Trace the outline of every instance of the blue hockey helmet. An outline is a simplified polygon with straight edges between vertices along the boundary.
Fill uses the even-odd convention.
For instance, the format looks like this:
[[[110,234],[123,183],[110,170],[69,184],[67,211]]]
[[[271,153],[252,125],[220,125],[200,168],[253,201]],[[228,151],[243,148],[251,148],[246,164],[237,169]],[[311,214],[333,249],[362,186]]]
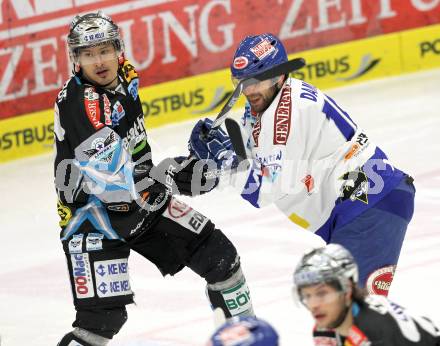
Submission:
[[[280,64],[288,60],[285,48],[279,39],[271,33],[264,33],[264,34],[253,36],[248,36],[241,41],[235,53],[231,67],[231,71],[233,79],[241,79],[251,77],[256,74],[264,71],[272,67]]]
[[[215,346],[278,346],[278,334],[270,324],[263,320],[248,316],[235,316],[230,319],[221,326],[212,336],[208,345]]]

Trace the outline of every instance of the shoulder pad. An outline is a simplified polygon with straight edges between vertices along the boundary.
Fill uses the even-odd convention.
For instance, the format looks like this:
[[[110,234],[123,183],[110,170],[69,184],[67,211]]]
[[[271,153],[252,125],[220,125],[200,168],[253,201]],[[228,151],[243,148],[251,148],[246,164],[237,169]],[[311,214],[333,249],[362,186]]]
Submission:
[[[130,60],[125,60],[121,68],[123,73],[123,76],[127,83],[129,83],[133,80],[132,79],[138,78],[138,75],[136,71],[134,66],[128,61]]]

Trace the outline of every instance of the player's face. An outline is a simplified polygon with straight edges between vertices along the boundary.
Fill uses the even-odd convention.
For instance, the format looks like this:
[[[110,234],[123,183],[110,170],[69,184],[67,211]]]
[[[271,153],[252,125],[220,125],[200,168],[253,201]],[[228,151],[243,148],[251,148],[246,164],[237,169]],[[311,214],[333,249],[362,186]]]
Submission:
[[[251,108],[253,112],[259,113],[265,111],[269,106],[272,102],[280,87],[282,86],[284,79],[283,77],[279,77],[273,81],[273,79],[267,80],[262,81],[258,83],[250,85],[243,90],[243,93],[247,99],[249,103]]]
[[[347,302],[346,295],[342,292],[327,284],[320,284],[318,285],[310,286],[302,288],[300,293],[302,302],[311,313],[318,328],[334,328],[339,327],[335,324],[340,320],[341,315],[345,312]]]
[[[109,88],[116,87],[118,83],[117,76],[118,66],[119,68],[118,62],[117,53],[115,48],[112,43],[107,43],[100,45],[81,49],[79,53],[79,62],[82,69],[83,75],[86,79],[95,84]]]

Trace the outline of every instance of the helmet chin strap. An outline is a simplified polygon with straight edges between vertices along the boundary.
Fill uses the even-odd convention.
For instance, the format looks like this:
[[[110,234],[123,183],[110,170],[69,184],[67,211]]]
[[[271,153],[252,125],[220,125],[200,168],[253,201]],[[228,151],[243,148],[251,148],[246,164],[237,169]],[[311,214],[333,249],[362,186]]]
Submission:
[[[275,91],[270,101],[265,109],[261,112],[259,113],[263,113],[272,103],[275,98],[276,98],[282,87],[278,85],[278,83],[274,85],[275,89]]]
[[[113,80],[108,83],[104,84],[106,85],[100,85],[105,88],[110,85],[118,78],[118,74],[116,74],[116,76]]]
[[[344,321],[351,307],[351,304],[347,306],[345,306],[344,310],[340,313],[338,317],[334,322],[333,324],[329,326],[329,328],[334,329],[339,327]]]

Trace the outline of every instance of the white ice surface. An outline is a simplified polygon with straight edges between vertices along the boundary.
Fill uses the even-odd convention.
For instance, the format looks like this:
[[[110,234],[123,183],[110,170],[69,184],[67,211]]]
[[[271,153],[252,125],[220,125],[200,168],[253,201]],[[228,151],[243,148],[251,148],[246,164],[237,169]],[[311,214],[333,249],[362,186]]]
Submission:
[[[440,69],[386,79],[327,91],[352,117],[387,154],[395,165],[414,176],[417,190],[415,215],[409,227],[402,251],[399,265],[390,294],[392,299],[418,313],[427,315],[440,325],[440,304],[438,300],[440,280]],[[52,183],[52,154],[0,165],[0,333],[2,346],[54,346],[61,336],[70,330],[74,314],[64,255],[58,237],[56,198]],[[229,188],[190,200],[191,205],[212,219],[230,238],[239,250],[257,314],[274,325],[279,332],[282,345],[312,345],[310,335],[312,320],[304,309],[296,306],[291,298],[291,277],[293,269],[303,251],[322,242],[317,237],[299,229],[287,220],[274,208],[254,209]],[[204,282],[187,268],[174,277],[163,278],[153,265],[134,252],[130,258],[131,278],[137,304],[128,307],[129,320],[110,345],[128,346],[165,345],[171,346],[184,345],[202,346],[213,330],[212,315],[204,294]],[[186,141],[194,121],[149,131],[155,162],[165,157],[180,155],[186,153]]]

